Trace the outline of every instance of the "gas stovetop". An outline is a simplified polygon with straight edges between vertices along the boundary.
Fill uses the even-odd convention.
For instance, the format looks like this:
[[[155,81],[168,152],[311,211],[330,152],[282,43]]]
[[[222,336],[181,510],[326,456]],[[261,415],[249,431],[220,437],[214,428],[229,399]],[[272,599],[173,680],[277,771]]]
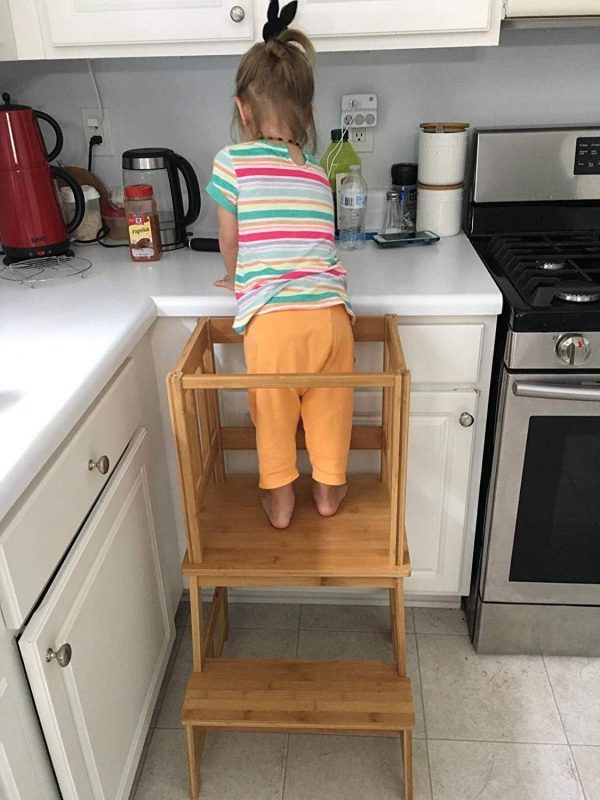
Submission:
[[[600,232],[589,231],[572,233],[496,234],[474,244],[503,292],[512,330],[532,331],[561,330],[575,327],[589,330],[600,330]]]

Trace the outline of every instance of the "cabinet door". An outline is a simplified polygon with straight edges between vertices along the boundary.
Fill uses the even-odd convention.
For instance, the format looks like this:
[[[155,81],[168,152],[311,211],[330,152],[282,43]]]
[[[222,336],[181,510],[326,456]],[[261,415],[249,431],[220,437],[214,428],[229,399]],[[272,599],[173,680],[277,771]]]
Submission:
[[[48,23],[50,43],[55,46],[138,44],[177,43],[243,40],[252,40],[252,6],[250,0],[38,0],[42,5]],[[231,11],[234,6],[242,10],[237,13],[244,18],[236,22],[232,17]]]
[[[407,495],[407,531],[412,567],[412,576],[407,582],[407,588],[412,594],[455,593],[459,591],[473,441],[474,425],[469,425],[470,417],[460,417],[466,413],[475,419],[478,393],[473,391],[423,392],[415,391],[411,393]]]
[[[128,797],[174,637],[174,628],[167,611],[159,562],[147,474],[148,450],[144,428],[135,435],[47,594],[22,634],[19,644],[48,746],[64,800],[123,800]],[[71,648],[70,662],[61,665],[57,659],[47,660],[50,647],[54,652],[67,642]]]
[[[5,800],[30,800],[43,796],[35,767],[30,757],[27,741],[11,693],[11,687],[6,677],[0,677],[0,799]]]
[[[10,60],[16,58],[16,53],[13,29],[8,0],[0,0],[0,61],[5,60]]]
[[[314,36],[333,37],[383,35],[420,34],[474,32],[487,32],[492,25],[492,12],[494,8],[494,0],[421,0],[409,3],[399,0],[347,0],[343,3],[332,0],[306,0],[300,5],[297,17],[299,27]]]

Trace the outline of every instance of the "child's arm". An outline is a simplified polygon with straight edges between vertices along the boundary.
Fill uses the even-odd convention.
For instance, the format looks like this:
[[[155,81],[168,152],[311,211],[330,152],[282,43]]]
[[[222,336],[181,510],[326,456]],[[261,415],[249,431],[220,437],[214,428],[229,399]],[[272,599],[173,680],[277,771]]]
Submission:
[[[219,239],[220,250],[226,269],[226,275],[223,279],[216,281],[214,285],[234,291],[235,278],[238,250],[238,225],[236,215],[227,210],[221,206],[218,207]]]

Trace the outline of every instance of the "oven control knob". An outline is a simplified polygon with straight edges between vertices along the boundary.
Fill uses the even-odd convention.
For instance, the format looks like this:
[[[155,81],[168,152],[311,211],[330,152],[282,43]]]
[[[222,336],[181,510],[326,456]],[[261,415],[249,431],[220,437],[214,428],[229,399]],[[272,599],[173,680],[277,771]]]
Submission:
[[[582,366],[589,356],[591,351],[591,345],[588,339],[582,335],[576,334],[567,334],[559,339],[556,346],[556,354],[563,362],[571,366]]]

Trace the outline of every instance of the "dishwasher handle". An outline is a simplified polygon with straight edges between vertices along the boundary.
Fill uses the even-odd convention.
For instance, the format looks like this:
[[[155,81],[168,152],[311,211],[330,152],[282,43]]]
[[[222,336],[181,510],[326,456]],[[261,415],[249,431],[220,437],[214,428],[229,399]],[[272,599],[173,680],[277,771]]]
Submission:
[[[560,384],[542,383],[526,381],[515,381],[513,385],[513,394],[518,397],[538,398],[552,400],[585,401],[600,402],[600,384],[589,385],[583,384]]]

